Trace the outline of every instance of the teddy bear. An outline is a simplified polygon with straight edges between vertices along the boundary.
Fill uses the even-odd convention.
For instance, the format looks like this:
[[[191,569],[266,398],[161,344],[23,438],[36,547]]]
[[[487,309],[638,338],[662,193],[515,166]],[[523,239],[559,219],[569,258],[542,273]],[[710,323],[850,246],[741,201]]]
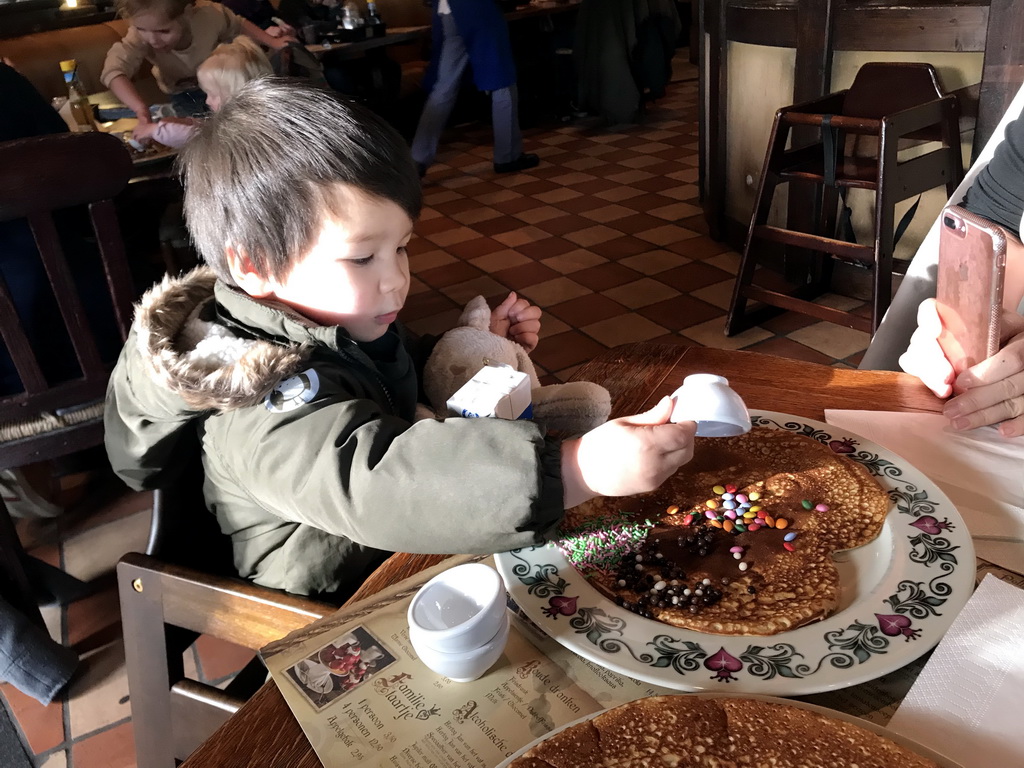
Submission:
[[[419,415],[443,418],[447,415],[447,401],[486,364],[511,366],[514,370],[527,373],[531,386],[533,409],[532,418],[565,435],[581,434],[605,422],[612,410],[609,392],[598,384],[582,381],[542,386],[530,357],[523,347],[510,339],[499,336],[489,331],[491,311],[483,296],[477,296],[467,304],[456,325],[442,336],[429,356],[424,369],[424,392],[434,413]]]

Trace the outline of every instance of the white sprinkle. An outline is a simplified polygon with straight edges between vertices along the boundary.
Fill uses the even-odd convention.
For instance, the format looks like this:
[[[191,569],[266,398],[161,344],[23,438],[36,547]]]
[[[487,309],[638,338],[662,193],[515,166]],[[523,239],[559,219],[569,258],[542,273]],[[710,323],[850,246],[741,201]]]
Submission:
[[[683,591],[683,595],[686,596],[690,596],[692,593],[690,589],[686,587]]]
[[[639,555],[639,554],[635,556],[635,561],[638,562],[638,563],[643,561],[643,559],[642,555]]]
[[[739,562],[739,568],[741,571],[745,571],[749,568],[749,564],[745,562],[741,562],[740,564]]]
[[[623,579],[619,579],[616,584],[620,587],[625,587],[627,582]]]
[[[666,587],[666,583],[664,580],[660,580],[654,584],[654,590],[658,591],[662,590]]]
[[[711,581],[709,578],[705,578],[702,583],[706,586],[707,586],[711,585]]]
[[[694,590],[694,595],[698,596],[702,596],[704,594],[702,589],[697,588],[699,589]]]
[[[733,555],[734,559],[738,560],[742,559],[743,554],[739,552],[735,553],[733,553]]]
[[[643,570],[643,566],[641,564],[638,564],[634,566],[636,571],[641,571]]]
[[[674,605],[678,605],[679,601],[679,597],[674,595],[671,599],[671,603]]]
[[[654,556],[658,559],[662,559],[663,558],[663,554],[659,552]]]
[[[670,581],[671,586],[678,586],[680,582],[678,580],[674,579]]]

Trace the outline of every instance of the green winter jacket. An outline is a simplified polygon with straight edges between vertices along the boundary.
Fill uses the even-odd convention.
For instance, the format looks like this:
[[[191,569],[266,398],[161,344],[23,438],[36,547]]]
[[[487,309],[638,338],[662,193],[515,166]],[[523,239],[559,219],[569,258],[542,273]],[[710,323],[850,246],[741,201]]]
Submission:
[[[232,540],[237,572],[259,584],[303,594],[331,592],[345,586],[365,565],[368,549],[421,553],[487,553],[534,545],[562,519],[563,507],[559,446],[534,422],[491,419],[413,420],[418,376],[406,346],[396,343],[390,357],[373,359],[340,328],[316,326],[283,306],[259,301],[216,280],[212,272],[203,268],[155,287],[140,301],[132,331],[109,383],[105,416],[106,448],[114,470],[134,489],[167,487],[193,451],[202,451],[206,502]]]

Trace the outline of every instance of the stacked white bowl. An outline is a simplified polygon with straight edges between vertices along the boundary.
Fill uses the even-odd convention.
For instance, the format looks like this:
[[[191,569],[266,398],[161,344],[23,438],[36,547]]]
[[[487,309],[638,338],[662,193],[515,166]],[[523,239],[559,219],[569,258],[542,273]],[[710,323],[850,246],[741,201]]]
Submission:
[[[421,661],[434,671],[456,682],[467,682],[479,678],[498,660],[504,649],[509,635],[509,620],[506,609],[504,584],[496,571],[484,563],[470,563],[454,567],[434,577],[419,590],[409,605],[408,614],[410,640]]]

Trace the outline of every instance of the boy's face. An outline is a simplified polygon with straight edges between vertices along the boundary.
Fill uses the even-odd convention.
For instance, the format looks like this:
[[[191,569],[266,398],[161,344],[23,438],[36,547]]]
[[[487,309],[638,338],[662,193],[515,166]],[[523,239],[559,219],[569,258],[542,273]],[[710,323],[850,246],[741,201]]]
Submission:
[[[413,223],[403,209],[393,202],[369,196],[350,187],[339,185],[342,215],[326,214],[319,236],[311,248],[296,264],[284,280],[266,280],[267,298],[276,298],[323,326],[341,326],[357,341],[371,341],[381,337],[395,320],[407,297],[410,280],[406,247],[412,235]]]
[[[131,17],[131,24],[137,31],[143,41],[156,51],[165,51],[172,50],[178,47],[187,47],[187,41],[185,46],[178,45],[186,40],[187,24],[186,15],[182,15],[174,19],[169,19],[165,13],[158,11],[151,11],[137,14]]]

